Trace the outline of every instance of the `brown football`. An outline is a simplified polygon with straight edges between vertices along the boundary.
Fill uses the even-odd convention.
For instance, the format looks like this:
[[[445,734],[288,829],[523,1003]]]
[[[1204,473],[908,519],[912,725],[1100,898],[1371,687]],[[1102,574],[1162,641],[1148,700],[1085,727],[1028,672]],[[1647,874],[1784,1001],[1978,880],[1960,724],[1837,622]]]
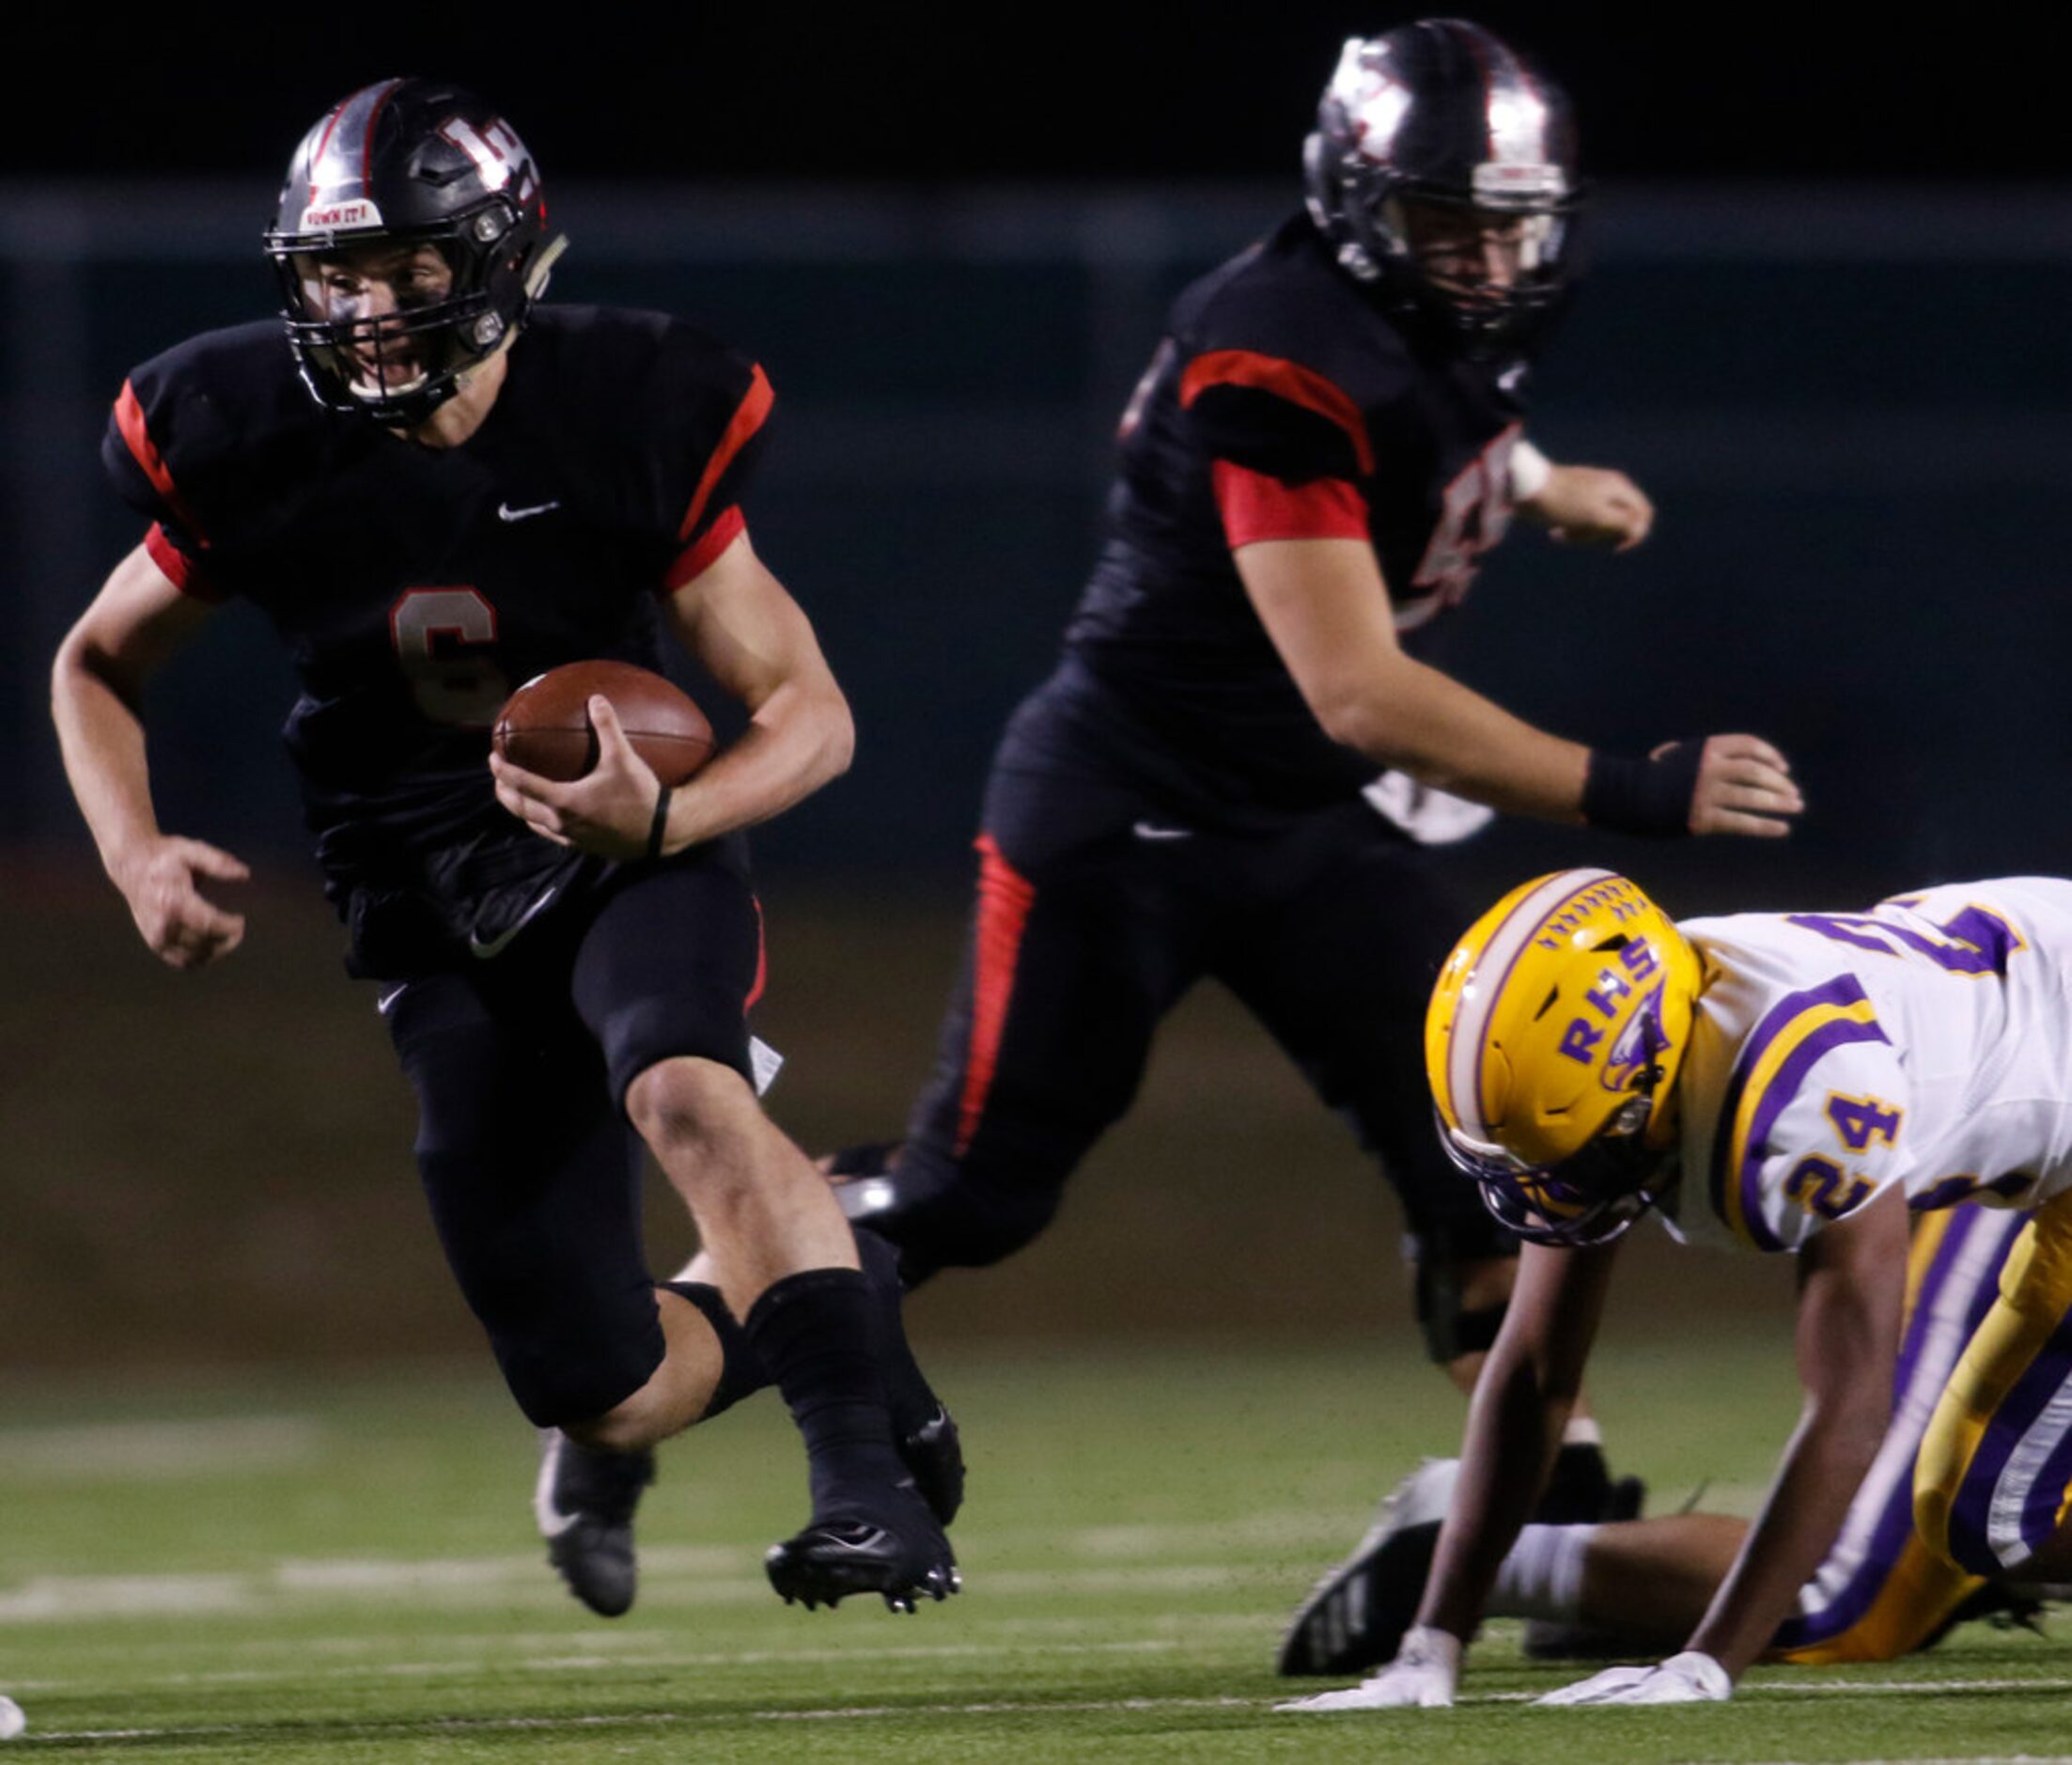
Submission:
[[[614,661],[589,661],[566,664],[541,674],[516,690],[497,715],[492,737],[495,751],[510,763],[550,779],[566,782],[584,776],[596,763],[599,744],[588,717],[588,699],[596,694],[611,700],[631,744],[664,785],[680,785],[698,771],[713,752],[714,737],[708,718],[686,694],[661,675],[631,664]]]

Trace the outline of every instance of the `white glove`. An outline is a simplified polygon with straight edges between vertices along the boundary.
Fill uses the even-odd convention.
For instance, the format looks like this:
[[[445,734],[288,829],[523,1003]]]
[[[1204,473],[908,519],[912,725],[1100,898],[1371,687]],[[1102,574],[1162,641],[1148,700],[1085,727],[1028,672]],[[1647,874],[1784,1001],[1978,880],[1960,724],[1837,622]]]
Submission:
[[[1614,1667],[1535,1699],[1538,1706],[1648,1705],[1727,1700],[1734,1684],[1718,1661],[1701,1651],[1686,1650],[1651,1667],[1629,1666]]]
[[[1397,1708],[1451,1708],[1458,1677],[1462,1643],[1453,1633],[1419,1625],[1404,1633],[1395,1659],[1357,1687],[1277,1705],[1280,1711],[1312,1712]]]

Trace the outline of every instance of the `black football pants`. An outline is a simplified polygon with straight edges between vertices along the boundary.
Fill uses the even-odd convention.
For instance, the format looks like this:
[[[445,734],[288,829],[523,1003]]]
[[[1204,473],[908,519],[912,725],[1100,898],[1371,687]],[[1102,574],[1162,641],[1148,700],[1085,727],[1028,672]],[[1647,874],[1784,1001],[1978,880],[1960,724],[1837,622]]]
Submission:
[[[936,1070],[913,1110],[896,1179],[877,1190],[887,1205],[857,1213],[899,1244],[910,1282],[944,1266],[996,1262],[1036,1236],[1058,1210],[1067,1179],[1094,1141],[1131,1105],[1159,1022],[1198,978],[1225,983],[1295,1061],[1326,1104],[1346,1114],[1399,1194],[1422,1267],[1507,1256],[1517,1249],[1439,1148],[1424,1067],[1423,1021],[1440,962],[1470,918],[1440,885],[1431,857],[1357,798],[1264,836],[1189,828],[1121,788],[997,769],[987,792],[977,897],[962,968],[940,1037]]]

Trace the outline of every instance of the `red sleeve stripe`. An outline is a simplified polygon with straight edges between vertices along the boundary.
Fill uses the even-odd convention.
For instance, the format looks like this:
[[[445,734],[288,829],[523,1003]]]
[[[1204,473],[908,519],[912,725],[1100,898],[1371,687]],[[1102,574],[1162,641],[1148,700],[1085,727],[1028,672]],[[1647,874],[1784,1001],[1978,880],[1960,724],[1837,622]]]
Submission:
[[[698,525],[711,493],[728,466],[766,420],[773,403],[773,392],[760,366],[753,367],[751,383],[706,466],[679,528],[679,538],[688,540]]]
[[[1346,431],[1362,473],[1372,476],[1376,463],[1362,413],[1354,401],[1325,377],[1295,363],[1249,351],[1230,350],[1206,352],[1191,361],[1181,379],[1180,397],[1183,406],[1190,406],[1211,385],[1231,385],[1265,391],[1320,414]]]
[[[738,506],[724,510],[701,538],[678,555],[664,577],[661,591],[669,594],[693,580],[712,565],[745,530],[745,519]]]
[[[161,524],[154,523],[146,535],[144,544],[148,555],[165,576],[181,591],[199,600],[214,602],[224,598],[196,561],[173,544]]]
[[[974,979],[971,1026],[955,1155],[960,1158],[969,1149],[980,1124],[995,1073],[1016,976],[1021,941],[1036,888],[1011,867],[989,834],[982,832],[975,843],[981,858],[974,945]]]
[[[126,380],[115,406],[116,420],[128,448],[188,536],[204,550],[210,543],[186,507],[161,455],[148,431],[143,410],[131,383]]]
[[[742,1009],[744,1013],[753,1007],[764,994],[768,978],[768,964],[764,913],[758,897],[752,894],[751,900],[756,914],[757,947],[756,971],[751,989],[743,999]]]
[[[1274,477],[1223,461],[1212,462],[1212,482],[1230,549],[1263,540],[1369,538],[1367,507],[1357,488],[1344,479],[1321,479],[1292,487]]]

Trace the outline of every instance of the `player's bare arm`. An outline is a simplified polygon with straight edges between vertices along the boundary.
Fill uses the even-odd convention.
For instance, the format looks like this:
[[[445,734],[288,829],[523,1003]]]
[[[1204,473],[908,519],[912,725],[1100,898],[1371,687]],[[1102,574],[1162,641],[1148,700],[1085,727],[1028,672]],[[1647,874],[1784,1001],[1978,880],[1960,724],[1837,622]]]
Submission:
[[[1655,511],[1652,502],[1628,474],[1613,468],[1549,462],[1544,482],[1529,496],[1521,497],[1515,506],[1520,514],[1547,529],[1552,538],[1563,542],[1628,552],[1645,541],[1654,524]]]
[[[1258,541],[1239,547],[1233,556],[1253,605],[1318,723],[1331,737],[1384,767],[1399,768],[1423,782],[1509,812],[1559,821],[1582,820],[1592,750],[1534,727],[1442,672],[1406,654],[1396,637],[1390,599],[1371,545],[1350,538]],[[1687,825],[1690,833],[1781,837],[1804,804],[1784,756],[1757,736],[1725,735],[1708,738],[1697,758]]]
[[[1737,1561],[1688,1646],[1710,1655],[1736,1679],[1760,1655],[1838,1532],[1855,1492],[1870,1466],[1890,1420],[1893,1367],[1899,1345],[1908,1242],[1906,1197],[1895,1183],[1852,1215],[1814,1235],[1800,1254],[1796,1353],[1805,1403],[1768,1499]]]
[[[201,880],[234,883],[250,874],[241,860],[207,843],[163,833],[151,802],[142,709],[145,689],[152,675],[197,632],[212,611],[209,604],[179,590],[140,545],[119,563],[58,649],[52,679],[53,711],[69,779],[108,875],[124,896],[146,945],[169,965],[181,969],[201,967],[234,950],[243,936],[245,918],[218,905],[202,893]]]
[[[664,854],[771,819],[847,770],[853,749],[853,721],[803,611],[756,554],[744,532],[706,570],[675,591],[668,603],[669,621],[685,647],[751,714],[748,728],[693,780],[672,792],[658,849]],[[599,739],[599,763],[581,781],[559,785],[491,758],[500,802],[544,836],[615,858],[634,858],[650,851],[660,788],[654,774],[627,742],[608,700],[594,699],[590,710]]]
[[[1440,1534],[1414,1625],[1404,1636],[1394,1660],[1357,1687],[1298,1701],[1283,1709],[1318,1712],[1353,1709],[1435,1708],[1452,1704],[1462,1654],[1478,1625],[1501,1564],[1531,1514],[1575,1404],[1600,1319],[1616,1254],[1616,1242],[1572,1249],[1523,1244],[1508,1309],[1472,1398],[1457,1482]]]
[[[1507,1313],[1470,1406],[1459,1482],[1439,1541],[1419,1617],[1420,1624],[1449,1632],[1464,1644],[1473,1633],[1498,1567],[1531,1511],[1578,1393],[1599,1322],[1616,1255],[1616,1243],[1566,1250],[1529,1243],[1521,1247],[1518,1277]]]

